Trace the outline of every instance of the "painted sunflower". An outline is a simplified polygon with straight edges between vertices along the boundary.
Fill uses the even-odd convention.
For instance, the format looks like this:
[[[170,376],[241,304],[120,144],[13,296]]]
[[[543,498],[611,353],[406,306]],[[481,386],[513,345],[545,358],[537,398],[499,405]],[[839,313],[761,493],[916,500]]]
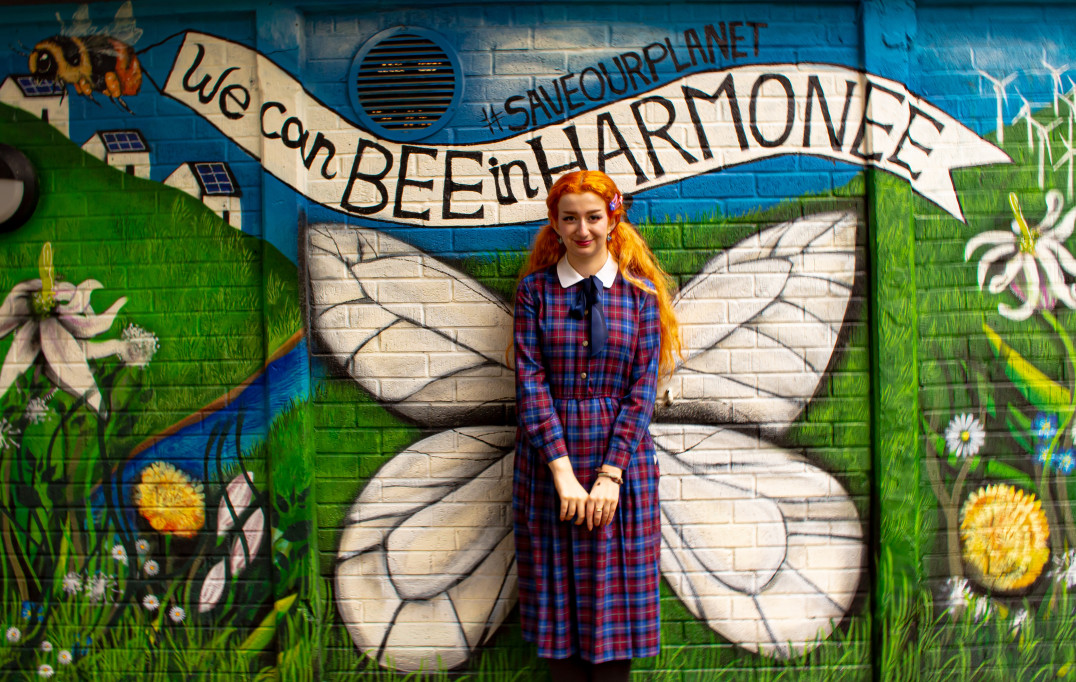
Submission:
[[[155,462],[143,470],[140,483],[135,486],[133,497],[141,515],[148,520],[151,526],[159,532],[185,538],[194,537],[195,533],[204,526],[206,517],[205,506],[205,497],[202,485],[172,465],[165,462]]]
[[[969,570],[969,576],[979,584],[996,592],[1013,592],[1029,586],[1038,578],[1049,558],[1049,526],[1040,501],[1033,494],[1006,484],[995,484],[980,489],[969,496],[961,510],[960,536],[963,558]]]

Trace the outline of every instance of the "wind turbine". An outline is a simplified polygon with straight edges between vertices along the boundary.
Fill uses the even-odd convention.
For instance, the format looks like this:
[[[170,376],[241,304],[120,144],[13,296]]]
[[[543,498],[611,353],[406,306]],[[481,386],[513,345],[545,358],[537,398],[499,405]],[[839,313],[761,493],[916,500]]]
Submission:
[[[1046,159],[1048,154],[1052,166],[1053,161],[1052,156],[1052,150],[1050,142],[1050,134],[1052,130],[1062,123],[1063,119],[1058,118],[1047,125],[1041,124],[1035,118],[1029,119],[1034,127],[1039,139],[1039,167],[1038,182],[1040,189],[1045,189],[1045,173]]]
[[[1046,60],[1046,52],[1044,48],[1043,53],[1043,57],[1041,61],[1042,65],[1050,72],[1053,85],[1053,106],[1055,115],[1059,114],[1058,107],[1058,99],[1062,89],[1061,76],[1068,68],[1067,64],[1057,67],[1051,66]]]
[[[1072,202],[1074,185],[1074,163],[1076,163],[1076,149],[1074,149],[1074,145],[1072,125],[1072,120],[1070,116],[1068,137],[1062,136],[1062,142],[1066,150],[1065,154],[1053,166],[1053,170],[1058,170],[1063,164],[1068,163],[1067,180],[1067,191],[1066,198]]]
[[[1027,145],[1029,150],[1033,149],[1033,133],[1032,124],[1033,116],[1032,112],[1034,108],[1045,106],[1044,104],[1030,102],[1017,90],[1017,94],[1020,98],[1022,102],[1022,106],[1014,118],[1010,121],[1010,125],[1015,124],[1019,119],[1024,119],[1027,130]]]
[[[1007,102],[1006,86],[1014,80],[1017,74],[1013,73],[999,79],[992,76],[986,72],[977,68],[975,64],[974,51],[970,49],[972,66],[980,76],[991,82],[995,93],[997,112],[996,119],[997,135],[998,145],[1003,144],[1004,138],[1003,102]]]

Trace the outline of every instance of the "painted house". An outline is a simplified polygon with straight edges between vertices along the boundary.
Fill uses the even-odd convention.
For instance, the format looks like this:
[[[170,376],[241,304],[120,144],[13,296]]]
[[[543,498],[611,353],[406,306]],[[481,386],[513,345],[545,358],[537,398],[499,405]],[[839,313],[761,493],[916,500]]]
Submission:
[[[149,179],[151,166],[149,145],[141,132],[135,129],[99,131],[93,135],[82,145],[82,149],[111,166],[136,177]]]
[[[0,86],[0,103],[20,108],[53,125],[65,135],[69,136],[69,109],[64,87],[49,81],[40,81],[28,74],[14,74],[7,77]]]
[[[226,162],[189,162],[179,166],[163,183],[181,190],[198,198],[226,222],[238,229],[242,229],[242,222],[240,198],[241,193],[233,173]]]

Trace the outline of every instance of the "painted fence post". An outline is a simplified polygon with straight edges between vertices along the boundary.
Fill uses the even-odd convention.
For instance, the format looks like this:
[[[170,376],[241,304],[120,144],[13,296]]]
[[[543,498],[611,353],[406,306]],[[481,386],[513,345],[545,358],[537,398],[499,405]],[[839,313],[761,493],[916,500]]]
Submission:
[[[922,551],[913,538],[924,503],[918,441],[918,410],[917,325],[913,203],[909,185],[890,181],[882,171],[866,169],[869,225],[872,377],[872,442],[873,460],[871,525],[873,593],[874,680],[918,678],[918,664],[906,655],[916,650],[914,643],[892,641],[900,629],[891,627],[903,601],[912,600],[922,586]],[[888,2],[865,0],[860,7],[865,70],[908,83],[910,51],[916,30],[916,7],[914,1]]]

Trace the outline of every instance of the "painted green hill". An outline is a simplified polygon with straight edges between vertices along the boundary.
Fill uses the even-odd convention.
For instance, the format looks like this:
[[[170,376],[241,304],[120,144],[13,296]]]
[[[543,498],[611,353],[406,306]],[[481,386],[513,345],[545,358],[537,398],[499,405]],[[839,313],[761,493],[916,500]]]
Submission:
[[[142,382],[153,389],[126,439],[128,446],[180,420],[238,386],[296,338],[302,327],[296,266],[269,243],[231,227],[194,197],[162,184],[127,175],[90,156],[53,127],[20,110],[0,104],[0,142],[17,147],[31,159],[40,176],[41,200],[31,221],[13,233],[0,235],[0,295],[5,296],[16,283],[38,277],[37,262],[45,241],[52,244],[57,279],[77,284],[91,278],[104,285],[91,296],[94,310],[101,312],[123,295],[128,299],[112,327],[96,340],[117,338],[130,322],[157,334],[160,349],[142,373]],[[5,357],[13,335],[0,339],[0,357]]]

